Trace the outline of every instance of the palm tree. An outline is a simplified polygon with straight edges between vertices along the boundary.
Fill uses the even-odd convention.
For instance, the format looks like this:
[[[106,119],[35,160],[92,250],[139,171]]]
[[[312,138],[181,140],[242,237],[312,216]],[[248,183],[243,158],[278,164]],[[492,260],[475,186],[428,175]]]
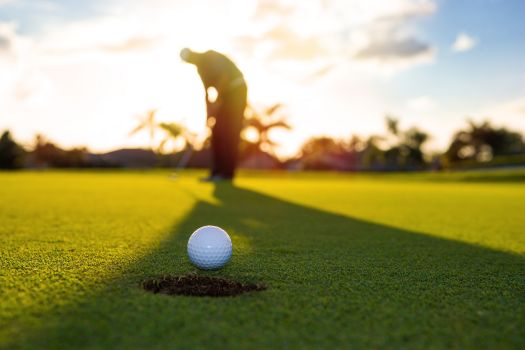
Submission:
[[[148,132],[150,140],[150,149],[159,154],[163,153],[166,143],[172,140],[183,139],[185,151],[177,167],[178,169],[183,168],[187,165],[195,148],[196,136],[195,134],[191,132],[181,124],[172,122],[171,123],[159,122],[156,121],[156,117],[157,109],[150,109],[145,114],[140,117],[139,123],[129,134],[129,136],[133,135],[143,130]],[[157,147],[154,147],[155,135],[158,128],[163,131],[165,135]]]
[[[139,123],[129,134],[129,137],[143,130],[149,133],[150,144],[150,148],[153,152],[153,144],[155,136],[155,132],[158,126],[155,120],[156,112],[157,114],[157,109],[152,109],[147,111],[144,115],[139,116]]]
[[[387,129],[392,135],[397,136],[399,135],[399,119],[398,119],[392,115],[386,115],[386,123]]]
[[[167,142],[171,140],[176,140],[183,137],[185,130],[181,124],[175,123],[160,123],[155,127],[157,127],[165,132],[165,136],[159,144],[158,149],[159,153],[162,153]]]
[[[196,136],[195,134],[191,132],[182,125],[177,123],[159,123],[158,127],[164,131],[166,135],[159,145],[159,153],[163,151],[164,146],[169,140],[173,140],[182,139],[185,144],[184,148],[185,150],[180,161],[177,166],[177,169],[185,168],[191,157],[195,148]]]
[[[486,161],[490,160],[494,157],[504,155],[520,154],[525,152],[525,142],[521,133],[503,128],[498,128],[494,127],[487,121],[476,123],[473,121],[468,121],[469,127],[456,132],[450,145],[445,154],[449,161],[453,162],[471,159],[477,161]]]
[[[257,133],[257,139],[254,143],[255,149],[264,153],[265,149],[274,156],[274,149],[277,143],[270,139],[269,134],[270,131],[277,128],[282,128],[290,130],[291,126],[286,122],[284,117],[280,117],[276,115],[276,112],[284,106],[278,103],[265,109],[261,113],[254,108],[253,106],[249,105],[248,108],[250,116],[246,123],[246,127],[252,127]]]

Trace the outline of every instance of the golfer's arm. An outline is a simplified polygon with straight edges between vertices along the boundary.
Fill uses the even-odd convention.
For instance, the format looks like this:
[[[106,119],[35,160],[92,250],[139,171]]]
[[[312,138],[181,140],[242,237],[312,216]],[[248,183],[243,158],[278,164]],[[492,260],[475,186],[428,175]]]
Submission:
[[[211,86],[206,86],[206,85],[204,86],[205,90],[205,97],[206,105],[207,119],[211,117],[215,114],[213,103],[211,103],[209,99],[208,88]]]
[[[205,88],[205,98],[206,106],[207,118],[211,117],[210,116],[210,104],[209,100],[208,91],[206,87]]]

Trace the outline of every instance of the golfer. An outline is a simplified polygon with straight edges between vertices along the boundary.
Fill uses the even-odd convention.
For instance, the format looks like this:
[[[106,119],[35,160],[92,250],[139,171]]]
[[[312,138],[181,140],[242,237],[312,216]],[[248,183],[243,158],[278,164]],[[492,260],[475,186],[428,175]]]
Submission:
[[[224,55],[212,50],[202,53],[194,52],[186,48],[181,51],[180,55],[183,60],[196,66],[200,77],[203,83],[206,94],[207,122],[212,131],[211,141],[212,153],[211,175],[204,180],[210,181],[233,180],[238,159],[240,135],[243,123],[244,113],[247,102],[247,87],[241,72],[231,60]],[[216,96],[212,96],[211,89],[216,89]]]

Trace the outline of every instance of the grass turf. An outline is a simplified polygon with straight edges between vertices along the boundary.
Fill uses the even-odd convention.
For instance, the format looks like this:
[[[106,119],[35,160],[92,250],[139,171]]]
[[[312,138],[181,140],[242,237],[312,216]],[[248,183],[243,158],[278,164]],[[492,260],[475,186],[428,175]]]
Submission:
[[[360,176],[325,174],[250,174],[240,177],[234,186],[197,183],[198,173],[189,172],[173,182],[164,172],[24,172],[0,174],[0,348],[268,348],[272,347],[313,348],[347,347],[358,348],[525,348],[525,186],[522,173],[502,173],[500,183],[497,174],[429,175]],[[264,283],[269,290],[229,298],[201,298],[150,294],[140,289],[141,281],[164,275],[180,275],[194,272],[206,276],[224,277],[243,282]],[[199,272],[186,259],[185,242],[195,228],[208,224],[220,225],[231,234],[235,252],[230,264],[218,272]]]

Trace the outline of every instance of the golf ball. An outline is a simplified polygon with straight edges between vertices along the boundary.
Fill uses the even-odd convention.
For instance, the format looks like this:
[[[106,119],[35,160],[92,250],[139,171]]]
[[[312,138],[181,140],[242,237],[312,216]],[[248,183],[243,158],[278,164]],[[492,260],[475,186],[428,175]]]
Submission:
[[[232,243],[228,234],[222,229],[216,226],[209,225],[198,228],[190,237],[188,241],[187,250],[190,261],[198,268],[208,270],[221,268],[230,260],[232,253]]]

